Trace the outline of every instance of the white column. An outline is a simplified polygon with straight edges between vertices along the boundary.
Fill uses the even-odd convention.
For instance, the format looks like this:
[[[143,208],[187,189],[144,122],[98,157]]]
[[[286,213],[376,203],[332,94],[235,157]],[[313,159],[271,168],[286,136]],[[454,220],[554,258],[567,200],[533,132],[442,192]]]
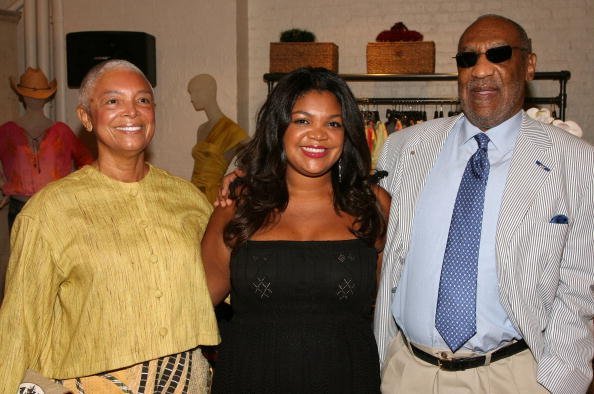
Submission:
[[[38,67],[42,70],[49,80],[52,80],[52,76],[53,74],[50,65],[50,38],[49,23],[50,19],[49,12],[49,0],[36,0],[36,15],[37,61]],[[50,101],[44,108],[44,113],[50,118],[54,112],[54,102]]]
[[[24,33],[25,47],[25,67],[32,67],[36,68],[38,63],[37,58],[36,31],[36,11],[35,0],[24,0],[24,13],[23,11],[25,31]]]
[[[50,63],[50,50],[49,11],[49,7],[48,0],[36,0],[36,15],[37,27],[36,31],[37,41],[37,62],[38,66],[51,81],[51,74]]]
[[[66,87],[67,83],[66,64],[66,47],[63,23],[63,5],[62,0],[52,0],[53,37],[53,51],[54,75],[57,81],[57,91],[55,97],[56,121],[66,122]]]

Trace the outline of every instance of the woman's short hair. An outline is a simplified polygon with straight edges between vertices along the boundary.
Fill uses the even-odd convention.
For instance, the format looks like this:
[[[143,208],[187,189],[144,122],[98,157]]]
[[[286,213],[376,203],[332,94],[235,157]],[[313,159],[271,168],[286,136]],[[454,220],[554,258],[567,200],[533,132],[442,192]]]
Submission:
[[[140,75],[147,83],[150,87],[151,91],[154,97],[154,91],[150,83],[142,71],[134,64],[128,61],[120,59],[110,59],[93,66],[88,72],[82,81],[79,90],[79,105],[88,111],[90,100],[96,84],[102,75],[109,71],[116,69],[125,69],[133,71]]]

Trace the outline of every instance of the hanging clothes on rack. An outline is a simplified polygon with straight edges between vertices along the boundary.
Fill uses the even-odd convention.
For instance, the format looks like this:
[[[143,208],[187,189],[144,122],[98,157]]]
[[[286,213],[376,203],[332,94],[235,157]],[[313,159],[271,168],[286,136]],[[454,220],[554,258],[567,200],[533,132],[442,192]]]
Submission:
[[[375,132],[376,123],[380,120],[379,111],[372,111],[367,109],[361,111],[364,120],[365,126],[365,135],[366,139],[370,152],[373,152],[376,137]]]
[[[398,131],[402,130],[403,128],[411,126],[422,122],[427,119],[426,111],[413,108],[413,106],[409,106],[409,108],[404,110],[402,109],[387,109],[386,114],[387,120],[385,125],[387,130],[388,134]]]
[[[375,137],[373,149],[371,152],[372,166],[371,165],[372,170],[375,170],[377,162],[379,158],[380,153],[384,143],[388,136],[388,132],[384,123],[380,121],[377,121],[375,129]]]

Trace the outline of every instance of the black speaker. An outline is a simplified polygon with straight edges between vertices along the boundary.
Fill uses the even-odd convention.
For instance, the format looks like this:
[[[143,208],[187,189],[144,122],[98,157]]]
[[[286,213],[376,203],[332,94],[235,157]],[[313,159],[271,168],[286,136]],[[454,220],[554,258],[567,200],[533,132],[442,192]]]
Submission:
[[[122,59],[130,61],[142,70],[153,87],[156,86],[156,63],[155,36],[142,32],[116,31],[86,31],[69,33],[66,36],[67,62],[67,71],[68,87],[73,88],[78,88],[87,72],[95,65],[103,61],[111,59]]]

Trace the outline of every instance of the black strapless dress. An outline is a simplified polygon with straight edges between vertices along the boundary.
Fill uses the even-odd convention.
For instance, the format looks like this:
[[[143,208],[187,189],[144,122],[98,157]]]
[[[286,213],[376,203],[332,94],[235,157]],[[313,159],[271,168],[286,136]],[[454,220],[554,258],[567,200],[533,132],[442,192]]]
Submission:
[[[359,239],[338,241],[249,241],[232,256],[230,264],[232,290],[231,294],[233,317],[224,331],[220,353],[215,367],[213,393],[378,393],[380,384],[377,348],[372,330],[372,309],[376,286],[375,280],[377,252]]]

